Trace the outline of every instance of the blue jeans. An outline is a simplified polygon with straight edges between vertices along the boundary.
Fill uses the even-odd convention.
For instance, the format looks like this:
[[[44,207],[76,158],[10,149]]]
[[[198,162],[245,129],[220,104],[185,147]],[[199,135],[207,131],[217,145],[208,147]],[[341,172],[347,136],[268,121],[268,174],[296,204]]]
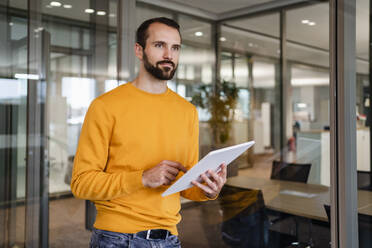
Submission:
[[[135,248],[179,248],[181,247],[179,239],[176,235],[171,235],[164,239],[146,239],[136,236],[136,234],[121,233],[102,230],[93,228],[90,244],[89,248],[128,248],[126,247]]]

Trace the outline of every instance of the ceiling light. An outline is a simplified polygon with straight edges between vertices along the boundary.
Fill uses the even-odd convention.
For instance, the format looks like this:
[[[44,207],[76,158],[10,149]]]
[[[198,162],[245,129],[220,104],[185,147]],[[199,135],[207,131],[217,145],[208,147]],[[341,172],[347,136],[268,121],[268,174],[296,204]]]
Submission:
[[[72,7],[72,5],[66,4],[62,6],[67,9],[73,8]]]
[[[197,37],[203,36],[203,33],[199,31],[197,31],[196,33],[195,31],[195,36],[199,36]]]
[[[96,12],[92,9],[85,9],[85,13],[93,13]]]
[[[308,25],[313,26],[317,24],[314,22],[309,22]]]
[[[97,11],[97,15],[103,16],[107,14],[106,13],[105,11]]]
[[[116,15],[112,13],[111,14],[110,12],[109,17],[113,18],[117,16]]]
[[[14,23],[13,22],[9,22],[9,26],[13,26]]]
[[[25,79],[38,80],[39,78],[40,77],[36,74],[30,74],[16,73],[14,76],[15,78],[20,79]]]
[[[63,5],[59,2],[55,1],[51,2],[50,1],[50,5],[54,7],[59,7]]]
[[[300,108],[306,108],[307,106],[307,104],[305,103],[297,103],[297,107]]]
[[[226,40],[226,38],[224,37],[220,37],[220,41],[225,42]]]
[[[305,19],[301,21],[303,25],[304,24],[308,24],[310,21],[306,19]]]

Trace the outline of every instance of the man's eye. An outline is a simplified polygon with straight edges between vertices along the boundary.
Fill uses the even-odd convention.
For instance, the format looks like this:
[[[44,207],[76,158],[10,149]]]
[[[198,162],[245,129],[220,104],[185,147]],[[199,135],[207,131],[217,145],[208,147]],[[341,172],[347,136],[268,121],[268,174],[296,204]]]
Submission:
[[[180,50],[180,47],[176,46],[177,47],[173,47],[173,50],[178,51]]]
[[[161,48],[163,45],[161,43],[157,43],[156,45],[155,43],[155,47]]]

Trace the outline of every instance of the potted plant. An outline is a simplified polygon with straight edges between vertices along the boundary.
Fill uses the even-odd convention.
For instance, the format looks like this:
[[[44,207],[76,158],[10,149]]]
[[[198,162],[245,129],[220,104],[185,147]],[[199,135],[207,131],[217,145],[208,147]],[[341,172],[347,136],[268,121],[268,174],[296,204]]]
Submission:
[[[208,126],[210,127],[212,139],[212,149],[218,149],[232,144],[233,142],[231,133],[232,129],[232,125],[234,118],[234,114],[237,103],[238,95],[239,90],[233,82],[224,81],[215,88],[211,85],[201,85],[198,89],[198,93],[193,96],[191,102],[196,106],[206,110],[210,113],[210,117],[208,121]],[[228,172],[229,176],[236,175],[239,167],[230,165],[228,168]]]

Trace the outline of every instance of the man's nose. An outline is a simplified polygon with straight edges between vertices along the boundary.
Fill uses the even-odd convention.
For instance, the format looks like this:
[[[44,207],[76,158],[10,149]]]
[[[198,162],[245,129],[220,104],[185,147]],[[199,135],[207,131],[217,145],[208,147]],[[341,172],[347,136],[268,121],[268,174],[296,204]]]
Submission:
[[[165,59],[172,60],[172,58],[173,58],[171,49],[166,48],[164,49],[163,58]]]

